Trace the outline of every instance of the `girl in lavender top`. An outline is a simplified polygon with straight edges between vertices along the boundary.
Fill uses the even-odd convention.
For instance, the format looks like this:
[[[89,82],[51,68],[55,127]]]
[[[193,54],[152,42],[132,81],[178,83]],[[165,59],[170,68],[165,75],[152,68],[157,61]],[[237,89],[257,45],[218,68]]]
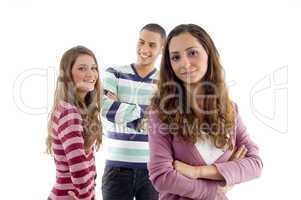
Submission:
[[[223,69],[220,62],[218,52],[212,40],[205,30],[195,24],[184,24],[176,27],[169,33],[161,61],[160,76],[157,91],[152,99],[151,108],[149,112],[149,138],[150,158],[148,166],[151,181],[155,188],[160,194],[160,200],[182,200],[186,199],[207,200],[216,200],[227,199],[226,192],[236,184],[244,182],[260,176],[263,165],[258,153],[258,147],[250,138],[245,126],[239,114],[237,105],[230,100],[225,82]]]

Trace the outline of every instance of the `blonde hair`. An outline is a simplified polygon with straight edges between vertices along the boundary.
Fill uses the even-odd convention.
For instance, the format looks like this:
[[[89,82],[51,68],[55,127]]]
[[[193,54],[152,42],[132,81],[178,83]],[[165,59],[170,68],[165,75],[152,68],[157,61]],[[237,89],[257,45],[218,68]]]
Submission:
[[[87,150],[94,142],[96,139],[96,150],[98,150],[101,144],[102,140],[102,125],[100,120],[101,100],[102,91],[100,83],[99,76],[96,81],[94,90],[89,92],[82,101],[80,97],[79,99],[78,93],[74,84],[71,71],[74,64],[77,58],[81,55],[87,55],[91,56],[94,60],[97,66],[98,66],[96,58],[93,52],[87,48],[83,46],[75,46],[64,53],[61,59],[60,64],[60,69],[59,76],[57,80],[53,104],[51,111],[49,114],[48,127],[48,136],[46,140],[47,149],[46,150],[47,153],[52,154],[52,122],[54,114],[58,107],[60,101],[64,101],[69,103],[77,107],[80,113],[83,120],[83,126],[84,132],[83,136],[85,149]]]

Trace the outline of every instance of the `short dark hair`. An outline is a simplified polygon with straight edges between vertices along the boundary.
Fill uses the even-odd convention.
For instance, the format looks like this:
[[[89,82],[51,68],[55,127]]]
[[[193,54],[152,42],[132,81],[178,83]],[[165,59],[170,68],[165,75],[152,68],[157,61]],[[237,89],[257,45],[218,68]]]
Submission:
[[[146,24],[140,31],[147,30],[153,32],[159,33],[161,37],[165,42],[166,38],[166,32],[164,28],[158,24],[154,23],[148,23],[150,24]]]

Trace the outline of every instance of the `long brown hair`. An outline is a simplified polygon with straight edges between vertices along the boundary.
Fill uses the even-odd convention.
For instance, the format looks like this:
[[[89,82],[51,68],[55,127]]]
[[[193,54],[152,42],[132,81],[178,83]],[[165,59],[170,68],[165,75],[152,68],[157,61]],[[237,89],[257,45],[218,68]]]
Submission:
[[[183,24],[176,27],[169,33],[163,52],[160,69],[160,76],[158,84],[158,89],[152,99],[151,104],[151,109],[157,112],[161,121],[162,122],[169,125],[178,125],[178,129],[174,130],[174,128],[172,133],[176,134],[195,143],[199,139],[204,139],[204,136],[209,137],[214,143],[217,148],[233,148],[231,141],[231,131],[234,126],[234,112],[232,103],[230,100],[224,78],[224,71],[219,59],[219,54],[212,40],[206,31],[199,26],[192,24]],[[189,33],[198,40],[205,50],[208,56],[208,64],[207,71],[204,76],[200,81],[202,94],[202,99],[197,100],[203,111],[202,114],[197,116],[192,109],[189,102],[187,92],[182,81],[176,77],[171,65],[169,50],[169,47],[171,39],[183,33]]]
[[[91,56],[94,60],[97,66],[98,71],[98,66],[96,58],[93,52],[89,49],[83,46],[75,46],[64,53],[61,59],[60,63],[60,67],[59,76],[57,80],[52,110],[49,115],[48,128],[48,136],[46,141],[47,147],[47,153],[52,154],[52,121],[56,110],[58,106],[60,101],[64,101],[69,103],[77,107],[81,115],[84,132],[83,136],[84,140],[84,145],[86,150],[96,141],[96,150],[98,150],[101,144],[102,140],[102,125],[100,120],[101,100],[102,91],[100,83],[99,76],[96,81],[94,90],[87,93],[83,101],[80,99],[72,77],[72,68],[77,58],[81,55],[87,55]]]

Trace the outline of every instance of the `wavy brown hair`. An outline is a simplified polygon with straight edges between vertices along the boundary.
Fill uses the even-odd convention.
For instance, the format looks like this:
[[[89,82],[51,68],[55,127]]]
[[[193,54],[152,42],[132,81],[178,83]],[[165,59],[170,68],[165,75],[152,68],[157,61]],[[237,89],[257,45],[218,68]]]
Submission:
[[[64,53],[61,59],[60,63],[60,67],[59,76],[57,80],[52,110],[49,115],[48,128],[48,136],[46,140],[47,148],[47,153],[52,154],[52,121],[56,110],[58,106],[60,101],[64,101],[76,106],[80,113],[82,118],[84,144],[85,150],[88,150],[95,141],[96,149],[97,151],[101,145],[102,139],[102,126],[100,118],[101,100],[102,92],[99,78],[99,74],[96,81],[94,90],[87,93],[84,99],[85,100],[81,100],[77,91],[71,74],[72,68],[77,58],[81,55],[87,55],[91,56],[94,60],[97,66],[98,71],[98,66],[96,58],[93,52],[89,49],[83,46],[75,46]]]
[[[217,148],[233,148],[231,140],[231,132],[234,126],[234,107],[230,100],[224,78],[224,71],[219,58],[219,54],[212,40],[206,31],[199,26],[192,24],[183,24],[176,27],[169,33],[163,52],[160,69],[160,75],[158,83],[158,89],[153,97],[151,101],[151,109],[158,113],[160,121],[168,125],[172,125],[173,129],[171,133],[190,140],[195,143],[199,139],[204,139],[204,136],[209,137],[214,143]],[[188,33],[197,39],[199,43],[203,46],[208,56],[208,64],[207,71],[199,84],[201,91],[202,98],[197,100],[197,102],[203,112],[196,114],[191,107],[188,95],[183,83],[175,74],[172,68],[169,51],[169,47],[171,39],[183,33]]]

